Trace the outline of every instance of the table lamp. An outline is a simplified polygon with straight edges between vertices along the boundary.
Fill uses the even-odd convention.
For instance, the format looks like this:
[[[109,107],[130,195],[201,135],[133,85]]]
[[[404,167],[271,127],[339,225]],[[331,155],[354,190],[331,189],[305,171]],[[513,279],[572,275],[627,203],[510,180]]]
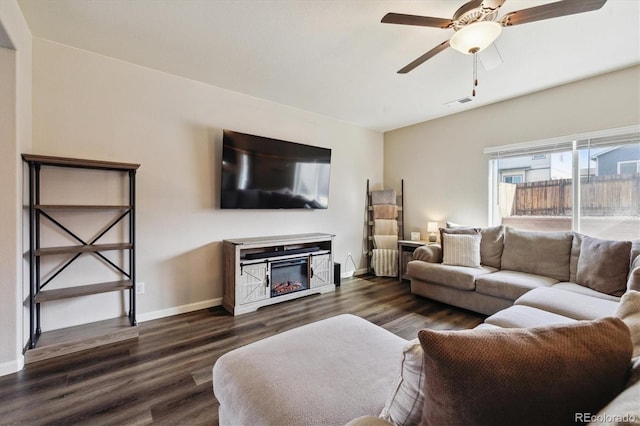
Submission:
[[[429,234],[429,242],[436,242],[437,240],[436,232],[438,231],[438,223],[436,222],[430,222],[430,220],[427,224],[427,231]]]

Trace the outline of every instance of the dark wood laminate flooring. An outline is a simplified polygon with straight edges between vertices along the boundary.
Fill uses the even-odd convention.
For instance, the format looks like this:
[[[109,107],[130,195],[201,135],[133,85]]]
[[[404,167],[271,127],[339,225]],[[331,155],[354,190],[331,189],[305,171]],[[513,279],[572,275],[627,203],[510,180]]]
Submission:
[[[335,293],[311,296],[262,308],[256,312],[234,317],[219,307],[147,322],[139,324],[139,338],[75,354],[27,365],[22,371],[0,378],[0,424],[77,424],[96,425],[153,424],[173,425],[218,424],[217,403],[212,391],[211,369],[218,357],[235,348],[303,324],[345,313],[358,315],[406,339],[415,338],[419,329],[458,329],[473,328],[484,320],[484,316],[412,295],[407,282],[401,283],[392,278],[363,277],[345,280]]]

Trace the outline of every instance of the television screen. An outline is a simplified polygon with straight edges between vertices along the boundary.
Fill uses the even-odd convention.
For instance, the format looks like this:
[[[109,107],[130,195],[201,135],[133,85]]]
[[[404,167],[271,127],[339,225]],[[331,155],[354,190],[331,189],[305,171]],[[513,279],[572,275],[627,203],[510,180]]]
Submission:
[[[224,130],[223,139],[220,206],[224,209],[293,209],[297,208],[320,209],[328,209],[331,149],[318,147]]]

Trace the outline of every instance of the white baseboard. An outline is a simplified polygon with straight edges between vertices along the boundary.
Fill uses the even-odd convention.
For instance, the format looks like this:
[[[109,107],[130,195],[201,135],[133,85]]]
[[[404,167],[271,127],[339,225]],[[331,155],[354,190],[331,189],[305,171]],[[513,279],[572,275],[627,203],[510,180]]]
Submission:
[[[367,273],[367,269],[365,268],[361,269],[359,269],[354,271],[353,273],[351,272],[345,272],[341,273],[341,278],[349,278],[352,276],[356,276],[363,275]]]
[[[20,356],[17,360],[10,361],[8,362],[0,363],[0,376],[11,374],[21,370],[24,366],[24,357]]]
[[[204,301],[160,310],[144,313],[136,314],[138,323],[167,317],[195,311],[221,305],[222,303],[222,298],[217,298]]]

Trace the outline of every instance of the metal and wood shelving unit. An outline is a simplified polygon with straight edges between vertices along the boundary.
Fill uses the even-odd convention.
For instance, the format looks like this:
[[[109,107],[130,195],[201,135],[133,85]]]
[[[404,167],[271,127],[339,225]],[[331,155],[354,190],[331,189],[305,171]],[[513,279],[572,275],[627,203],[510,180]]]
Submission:
[[[102,161],[23,154],[22,158],[29,165],[29,284],[29,341],[26,348],[25,362],[32,362],[108,343],[137,337],[136,316],[135,281],[135,177],[139,164]],[[115,205],[67,205],[41,204],[41,171],[43,167],[58,167],[74,169],[92,169],[126,174],[128,178],[128,203]],[[41,303],[115,291],[128,291],[129,311],[124,317],[42,333]],[[59,288],[49,290],[44,288],[63,271],[86,252],[96,256],[122,276],[120,280]],[[71,211],[82,211],[90,213],[101,211],[117,211],[116,218],[112,220],[94,237],[87,241],[79,236],[57,219],[56,215]],[[78,244],[54,247],[42,247],[41,223],[45,218]],[[54,273],[44,279],[41,274],[41,258],[56,255],[71,255]],[[118,224],[123,223],[127,217],[127,242],[99,244],[99,240]],[[126,265],[121,266],[104,255],[108,251],[128,252]]]

